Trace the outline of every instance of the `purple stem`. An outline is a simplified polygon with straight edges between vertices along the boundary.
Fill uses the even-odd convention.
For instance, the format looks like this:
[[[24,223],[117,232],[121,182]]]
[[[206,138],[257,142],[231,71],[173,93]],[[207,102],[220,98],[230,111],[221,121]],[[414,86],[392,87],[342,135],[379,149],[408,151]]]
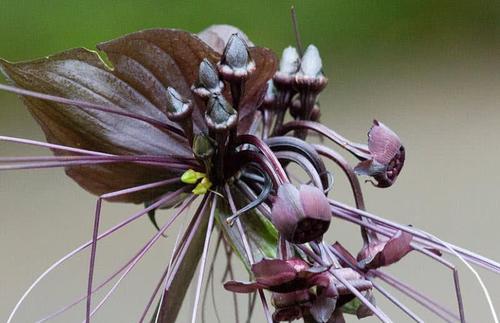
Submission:
[[[356,209],[340,202],[329,200],[330,204],[334,206],[334,211],[339,210],[343,210],[357,217],[364,216],[384,225],[412,234],[419,243],[425,244],[429,247],[438,249],[441,251],[453,254],[448,248],[448,246],[469,260],[490,270],[496,273],[500,273],[500,264],[492,260],[477,254],[473,252],[454,245],[449,243],[445,246],[420,230],[407,226],[402,225],[361,210]]]
[[[459,317],[450,311],[423,294],[389,274],[378,270],[371,270],[370,272],[391,286],[395,288],[422,305],[423,306],[446,321],[449,322],[453,322],[453,319],[459,320]]]
[[[391,285],[404,293],[408,296],[412,298],[426,308],[437,315],[442,317],[443,314],[441,312],[447,313],[452,316],[458,320],[458,316],[457,316],[447,309],[443,307],[426,296],[419,292],[413,289],[409,291],[400,286],[395,286],[391,284]],[[388,233],[382,230],[373,224],[368,224],[364,223],[356,217],[350,215],[342,214],[339,212],[337,216],[346,220],[352,222],[365,226],[371,230],[387,236],[391,236],[391,233]],[[407,285],[404,285],[408,288],[411,288]],[[397,282],[403,284],[403,283],[399,281]]]
[[[149,211],[161,206],[163,204],[175,199],[182,193],[187,191],[192,187],[187,186],[172,192],[168,193],[161,198],[156,202],[125,220],[104,232],[97,237],[97,240],[104,238],[147,213]],[[78,253],[90,246],[93,240],[90,240],[64,256],[53,264],[36,279],[24,293],[15,306],[8,318],[7,323],[10,323],[18,309],[25,299],[44,277],[67,260],[71,258]],[[147,184],[127,189],[121,191],[124,194],[131,193],[168,184],[166,182],[172,180],[165,180],[159,182]],[[110,198],[112,194],[118,194],[120,191],[111,193],[102,195],[101,198],[105,199]]]
[[[414,249],[431,258],[448,268],[452,271],[453,277],[456,296],[459,310],[460,318],[461,323],[466,323],[465,317],[463,300],[462,298],[459,280],[458,271],[453,264],[431,252],[413,244],[412,245],[413,249]]]
[[[244,134],[246,135],[241,135],[237,137],[235,145],[250,144],[256,147],[271,163],[275,171],[281,179],[282,182],[284,183],[288,182],[288,178],[284,169],[272,150],[269,147],[266,143],[256,136],[252,135]]]
[[[313,165],[307,158],[300,154],[296,152],[292,151],[276,151],[275,156],[280,160],[285,160],[294,162],[300,166],[307,174],[310,178],[314,185],[323,191],[323,185],[320,176],[316,170]]]
[[[319,154],[324,156],[336,163],[344,172],[348,179],[352,190],[355,202],[356,207],[361,210],[365,210],[365,204],[362,191],[360,185],[358,178],[349,164],[344,157],[332,149],[322,145],[313,145]],[[361,226],[361,233],[365,246],[369,243],[371,239],[378,239],[375,233],[366,231],[365,227]],[[368,222],[370,221],[362,216],[363,221]]]
[[[117,163],[129,163],[127,162],[155,166],[161,166],[169,168],[186,169],[190,166],[183,163],[171,163],[167,164],[163,162],[149,161],[139,161],[127,158],[121,159],[116,158],[110,159],[110,157],[97,157],[102,159],[97,159],[93,160],[88,158],[83,158],[80,160],[58,161],[52,162],[24,163],[15,164],[9,165],[0,165],[0,171],[5,170],[37,169],[48,168],[64,167],[92,165],[102,164]]]
[[[69,105],[77,107],[81,109],[87,108],[85,109],[100,111],[118,115],[145,122],[161,130],[168,130],[180,136],[184,137],[184,134],[182,130],[169,124],[159,121],[155,119],[128,112],[118,110],[109,106],[87,102],[79,100],[75,100],[32,91],[10,86],[4,84],[0,84],[0,90],[4,90],[9,92],[41,99]]]
[[[189,198],[185,200],[179,208],[169,220],[147,243],[139,252],[133,259],[124,272],[110,290],[103,298],[99,304],[94,309],[91,314],[92,317],[113,293],[122,281],[127,275],[143,257],[145,254],[174,222],[186,209],[197,197],[197,195],[194,195]]]
[[[176,239],[169,262],[163,272],[150,298],[146,304],[144,311],[139,320],[139,323],[143,322],[147,313],[155,298],[161,286],[165,284],[165,279],[168,273],[172,263],[175,250],[177,249],[179,245],[179,241],[181,233],[181,230],[179,230]],[[157,314],[155,318],[155,323],[156,323],[158,316]],[[160,300],[161,302],[163,298],[163,294]]]
[[[195,299],[192,311],[192,323],[196,323],[197,310],[200,297],[204,273],[210,244],[211,236],[213,228],[215,216],[217,201],[217,196],[212,201],[212,205],[210,213],[209,218],[205,239],[201,260],[196,290]]]
[[[283,125],[278,131],[277,135],[283,135],[290,131],[300,129],[309,129],[314,131],[323,135],[348,151],[358,158],[365,159],[371,159],[371,153],[361,145],[353,143],[334,131],[327,127],[319,123],[310,121],[300,120],[294,120],[296,121],[291,121]]]
[[[0,141],[12,142],[15,143],[31,145],[47,148],[58,150],[68,151],[73,152],[90,155],[101,156],[113,156],[110,154],[82,149],[81,149],[60,145],[54,144],[38,141],[20,138],[5,136],[0,136]]]
[[[252,252],[245,232],[242,226],[239,218],[236,218],[236,224],[242,240],[247,257],[249,261],[250,265],[254,264],[254,260]],[[261,300],[266,318],[269,323],[273,323],[273,322],[266,298],[262,289],[258,289],[259,296]],[[226,183],[225,188],[226,196],[229,202],[230,208],[233,213],[237,211],[229,186]]]
[[[419,318],[416,314],[403,304],[395,297],[376,283],[374,280],[367,277],[371,282],[374,287],[383,295],[388,299],[396,306],[417,322],[423,322],[423,320]],[[364,277],[366,275],[361,271],[353,264],[334,248],[330,245],[328,248],[330,252],[347,264],[350,268],[354,270]]]

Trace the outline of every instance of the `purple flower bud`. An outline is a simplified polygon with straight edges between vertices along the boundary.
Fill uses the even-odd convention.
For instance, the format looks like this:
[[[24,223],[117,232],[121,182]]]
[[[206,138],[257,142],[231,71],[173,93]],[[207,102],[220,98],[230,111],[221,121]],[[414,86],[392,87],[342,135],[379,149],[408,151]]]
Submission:
[[[272,222],[285,239],[294,243],[305,243],[321,237],[327,230],[329,226],[331,218],[331,213],[328,201],[322,191],[314,186],[306,185],[300,185],[300,192],[293,184],[285,183],[279,187],[277,196],[272,207]]]
[[[218,66],[219,67],[219,71],[224,78],[229,81],[234,80],[239,80],[247,78],[249,74],[255,70],[255,63],[251,59],[247,45],[243,39],[236,33],[230,38],[226,46],[220,62]]]
[[[200,64],[199,69],[198,80],[196,86],[193,86],[192,90],[199,96],[203,98],[208,98],[212,95],[217,95],[221,94],[224,87],[223,82],[219,78],[218,72],[215,66],[208,60],[204,59]]]
[[[218,95],[210,97],[207,106],[207,110],[205,115],[205,119],[209,128],[215,131],[222,131],[230,129],[237,125],[237,113],[222,95]]]
[[[390,129],[382,123],[374,119],[374,123],[368,134],[368,149],[372,158],[360,162],[354,169],[357,174],[372,176],[377,182],[374,186],[381,187],[389,187],[394,183],[401,171],[405,160],[405,150],[399,137]]]
[[[175,122],[182,121],[191,116],[193,108],[191,101],[184,99],[173,87],[167,87],[167,98],[168,102],[167,109],[168,109],[167,113],[167,117],[171,120]]]
[[[229,281],[224,284],[225,289],[235,292],[242,293],[249,293],[259,289],[267,289],[274,292],[282,293],[286,293],[309,288],[315,284],[314,277],[328,269],[323,267],[312,267],[300,258],[293,258],[288,260],[274,259],[264,259],[259,262],[254,264],[251,269],[255,277],[256,282],[249,282]]]

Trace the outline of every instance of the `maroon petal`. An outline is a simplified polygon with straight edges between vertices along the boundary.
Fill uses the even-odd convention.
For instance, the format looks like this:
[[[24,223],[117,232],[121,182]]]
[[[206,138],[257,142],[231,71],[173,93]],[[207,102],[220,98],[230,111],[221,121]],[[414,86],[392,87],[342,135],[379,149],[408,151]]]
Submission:
[[[299,192],[296,187],[291,184],[287,183],[279,186],[277,197],[272,206],[272,221],[277,229],[286,239],[290,241],[294,240],[294,237],[298,222],[304,218],[305,218],[304,212],[301,204]]]
[[[368,134],[368,147],[375,160],[381,164],[386,165],[394,158],[399,151],[402,145],[399,137],[390,129],[382,123],[375,120],[372,122],[374,123]]]
[[[227,281],[229,282],[224,283],[224,288],[229,291],[237,293],[251,293],[257,291],[258,289],[265,288],[265,286],[261,284],[252,282],[231,281]]]
[[[296,320],[302,318],[304,314],[304,307],[302,306],[296,305],[298,306],[292,306],[290,307],[277,309],[273,314],[272,317],[274,322],[291,321]]]
[[[235,33],[240,35],[247,44],[249,46],[254,46],[245,33],[238,28],[231,25],[220,24],[218,25],[213,25],[209,27],[198,33],[198,37],[220,54],[222,54],[227,43],[230,37]]]
[[[297,272],[291,264],[284,260],[276,259],[264,259],[259,262],[254,264],[251,269],[255,276],[257,283],[268,286],[275,286],[287,283],[291,281],[296,278]]]
[[[373,243],[359,253],[358,258],[358,267],[365,269],[372,269],[390,265],[397,262],[412,250],[411,243],[413,236],[407,232],[397,231],[393,237],[386,241]]]
[[[139,91],[122,79],[106,66],[96,53],[83,49],[74,49],[42,59],[29,62],[13,64],[0,60],[0,66],[10,81],[22,88],[48,94],[105,105],[127,112],[149,117],[165,123],[170,123],[165,115]],[[49,142],[58,144],[120,155],[142,154],[155,155],[175,155],[189,157],[190,153],[186,140],[176,135],[169,135],[142,121],[101,111],[81,109],[61,104],[33,98],[24,97],[23,100],[36,120],[41,126]],[[86,189],[96,195],[172,177],[179,174],[165,168],[126,164],[112,164],[114,165],[84,166],[68,168],[66,173]],[[160,190],[123,196],[118,200],[132,202],[143,202],[151,199],[164,192],[164,187]],[[63,154],[59,150],[55,154]]]
[[[272,78],[276,71],[278,62],[276,57],[272,51],[266,48],[256,47],[249,48],[251,59],[255,62],[256,68],[255,72],[251,73],[248,79],[245,83],[245,88],[239,110],[239,118],[238,131],[240,134],[247,133],[255,117],[258,108],[263,102],[268,86],[267,82]]]
[[[329,223],[332,216],[329,203],[323,192],[315,186],[307,185],[300,185],[300,198],[304,212],[308,217],[319,220],[324,221]]]
[[[310,308],[310,313],[314,318],[316,322],[328,322],[336,308],[337,299],[335,298],[328,297],[324,295],[318,295],[318,296]]]
[[[138,90],[160,110],[166,113],[167,107],[167,87],[172,87],[184,98],[190,100],[195,103],[193,117],[196,130],[206,130],[202,115],[204,105],[199,98],[194,96],[190,89],[197,79],[200,62],[204,59],[215,62],[219,59],[219,54],[212,49],[195,35],[181,30],[159,29],[153,29],[133,33],[114,40],[99,44],[98,49],[103,50],[113,64],[115,69],[114,73]]]
[[[341,265],[345,267],[347,267],[350,265],[356,265],[357,262],[353,255],[342,245],[338,242],[335,242],[332,246],[339,254],[343,256],[343,259],[340,259]],[[348,262],[344,262],[344,261],[344,260]]]

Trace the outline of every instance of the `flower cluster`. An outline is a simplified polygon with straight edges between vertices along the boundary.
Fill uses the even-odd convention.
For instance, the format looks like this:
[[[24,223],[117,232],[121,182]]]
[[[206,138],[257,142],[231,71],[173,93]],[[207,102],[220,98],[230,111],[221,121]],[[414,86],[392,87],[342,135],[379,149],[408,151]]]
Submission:
[[[465,319],[457,275],[455,280],[459,314],[453,313],[384,271],[383,267],[395,264],[412,250],[448,266],[441,254],[451,253],[496,272],[500,272],[498,263],[447,243],[412,227],[400,225],[367,212],[357,175],[367,175],[375,186],[382,188],[392,186],[400,174],[405,160],[405,150],[399,137],[383,123],[375,120],[368,134],[367,144],[351,142],[320,122],[319,96],[328,83],[318,48],[311,44],[304,50],[288,46],[279,61],[269,49],[254,46],[243,32],[233,26],[217,25],[195,34],[177,30],[156,29],[138,32],[98,45],[98,49],[106,54],[113,68],[109,68],[94,51],[75,49],[32,62],[14,63],[0,60],[0,68],[13,85],[0,85],[0,89],[21,95],[24,102],[45,133],[48,143],[2,136],[0,140],[49,147],[55,156],[1,159],[0,170],[64,167],[68,175],[86,190],[98,196],[92,239],[60,260],[39,278],[30,290],[50,271],[85,248],[91,248],[87,293],[77,302],[86,301],[86,323],[102,305],[114,289],[96,306],[92,306],[92,295],[118,275],[125,276],[151,247],[196,200],[201,201],[176,245],[173,255],[140,319],[144,320],[160,290],[162,295],[155,313],[157,322],[174,322],[188,286],[200,262],[193,316],[195,322],[212,233],[219,232],[229,262],[232,253],[238,254],[254,279],[249,283],[230,278],[223,286],[233,293],[259,293],[268,322],[302,319],[308,322],[342,322],[346,313],[361,317],[375,315],[385,323],[391,320],[374,302],[375,289],[415,320],[419,317],[380,286],[378,279],[400,290],[445,320]],[[94,284],[93,278],[98,242],[147,213],[159,231],[129,262],[100,284]],[[103,200],[145,204],[142,210],[102,234],[99,230],[100,209]],[[324,235],[341,219],[361,227],[362,246],[356,258],[339,243],[325,241]],[[337,164],[350,183],[356,203],[354,208],[329,197],[333,184],[333,172],[325,167],[325,159]],[[354,167],[339,153],[325,144],[310,140],[313,133],[325,138],[360,160]],[[161,226],[156,223],[155,212],[164,208],[173,209],[173,215]],[[292,163],[308,176],[303,182],[294,176]],[[265,291],[270,291],[275,313],[270,312]],[[70,308],[72,303],[48,317],[58,315]],[[11,321],[25,295],[10,316]]]

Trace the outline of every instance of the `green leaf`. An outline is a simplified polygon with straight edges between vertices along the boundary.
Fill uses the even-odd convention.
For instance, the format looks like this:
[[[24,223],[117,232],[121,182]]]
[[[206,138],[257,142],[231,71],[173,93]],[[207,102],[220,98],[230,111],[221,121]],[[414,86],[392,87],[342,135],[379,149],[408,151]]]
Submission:
[[[258,261],[263,258],[276,258],[278,239],[278,232],[269,220],[262,214],[256,208],[246,213],[242,214],[239,218],[250,245],[254,260]],[[233,249],[243,262],[246,268],[250,271],[250,263],[247,257],[241,236],[235,223],[232,227],[225,221],[232,214],[228,204],[219,203],[216,215],[217,224],[221,228],[226,240],[230,243]],[[238,190],[234,189],[232,191],[237,207],[241,207],[249,202]]]

